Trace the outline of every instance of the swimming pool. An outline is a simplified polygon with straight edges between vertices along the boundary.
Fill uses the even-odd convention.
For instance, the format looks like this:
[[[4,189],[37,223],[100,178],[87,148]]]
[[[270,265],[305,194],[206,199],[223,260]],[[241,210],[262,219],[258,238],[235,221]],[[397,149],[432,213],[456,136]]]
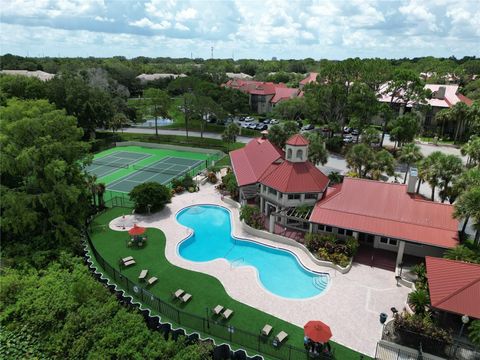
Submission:
[[[179,244],[178,253],[185,259],[198,262],[204,262],[224,258],[229,261],[232,268],[240,266],[252,266],[256,268],[259,280],[268,291],[281,297],[297,299],[308,298],[319,295],[327,288],[329,281],[328,274],[309,271],[301,265],[295,255],[288,251],[275,248],[244,239],[235,238],[231,236],[230,212],[224,207],[213,205],[195,205],[181,210],[177,216],[177,221],[181,224],[194,230],[194,234]]]

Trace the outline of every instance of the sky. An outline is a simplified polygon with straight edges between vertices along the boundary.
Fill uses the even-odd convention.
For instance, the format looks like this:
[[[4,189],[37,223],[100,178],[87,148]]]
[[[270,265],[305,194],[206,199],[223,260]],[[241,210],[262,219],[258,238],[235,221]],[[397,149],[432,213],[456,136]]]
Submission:
[[[480,0],[412,0],[394,1],[360,0],[225,0],[219,1],[189,0],[0,0],[0,54],[10,53],[23,56],[38,56],[99,57],[122,56],[129,58],[140,56],[210,58],[213,50],[213,58],[297,59],[309,57],[316,59],[342,59],[350,57],[366,57],[397,58],[427,56],[448,57],[453,55],[457,57],[480,55]]]

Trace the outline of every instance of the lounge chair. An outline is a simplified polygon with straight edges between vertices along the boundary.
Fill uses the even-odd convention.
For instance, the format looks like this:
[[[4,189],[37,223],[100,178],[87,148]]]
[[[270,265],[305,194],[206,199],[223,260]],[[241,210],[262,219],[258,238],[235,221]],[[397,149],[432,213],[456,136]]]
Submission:
[[[150,285],[154,284],[158,279],[156,278],[158,277],[152,277],[148,279],[147,284]]]
[[[148,273],[148,270],[142,270],[138,278],[141,281],[145,280],[146,277]]]
[[[278,344],[282,343],[288,336],[288,334],[286,332],[282,331],[278,333],[275,337],[275,342],[276,340]]]
[[[227,309],[221,314],[222,316],[225,320],[229,319],[229,317],[233,314],[233,310],[229,309]]]
[[[215,314],[213,315],[219,315],[223,310],[224,309],[223,306],[219,305],[218,305],[211,311]]]
[[[183,289],[180,289],[176,290],[173,294],[173,298],[176,299],[180,299],[181,297],[185,292]]]
[[[272,330],[272,326],[268,324],[266,324],[261,331],[261,333],[263,336],[267,336],[267,338],[270,334]]]
[[[125,263],[134,259],[133,258],[132,256],[128,256],[128,257],[122,259],[122,262]]]
[[[124,266],[127,267],[131,265],[132,265],[136,264],[135,260],[131,259],[133,260],[130,260],[126,262],[124,262]]]
[[[191,299],[192,295],[188,293],[185,293],[184,295],[180,297],[181,301],[184,303],[188,302]]]

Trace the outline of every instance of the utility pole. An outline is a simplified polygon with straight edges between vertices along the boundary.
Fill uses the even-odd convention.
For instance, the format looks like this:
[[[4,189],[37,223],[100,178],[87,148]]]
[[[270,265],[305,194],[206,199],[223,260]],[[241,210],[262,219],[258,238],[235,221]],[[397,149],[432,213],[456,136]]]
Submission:
[[[211,50],[211,59],[213,59],[213,54],[214,48],[212,45]]]

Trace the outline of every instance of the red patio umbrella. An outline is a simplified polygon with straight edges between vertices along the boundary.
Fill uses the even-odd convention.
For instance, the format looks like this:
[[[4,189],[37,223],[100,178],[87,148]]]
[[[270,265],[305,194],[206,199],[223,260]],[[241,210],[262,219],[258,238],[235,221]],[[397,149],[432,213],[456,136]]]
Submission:
[[[135,224],[134,225],[129,231],[128,230],[129,235],[136,236],[144,234],[146,230],[144,227],[140,227]]]
[[[323,343],[327,342],[332,336],[332,333],[330,327],[324,323],[320,321],[310,321],[304,325],[304,334],[314,342],[318,342]]]

